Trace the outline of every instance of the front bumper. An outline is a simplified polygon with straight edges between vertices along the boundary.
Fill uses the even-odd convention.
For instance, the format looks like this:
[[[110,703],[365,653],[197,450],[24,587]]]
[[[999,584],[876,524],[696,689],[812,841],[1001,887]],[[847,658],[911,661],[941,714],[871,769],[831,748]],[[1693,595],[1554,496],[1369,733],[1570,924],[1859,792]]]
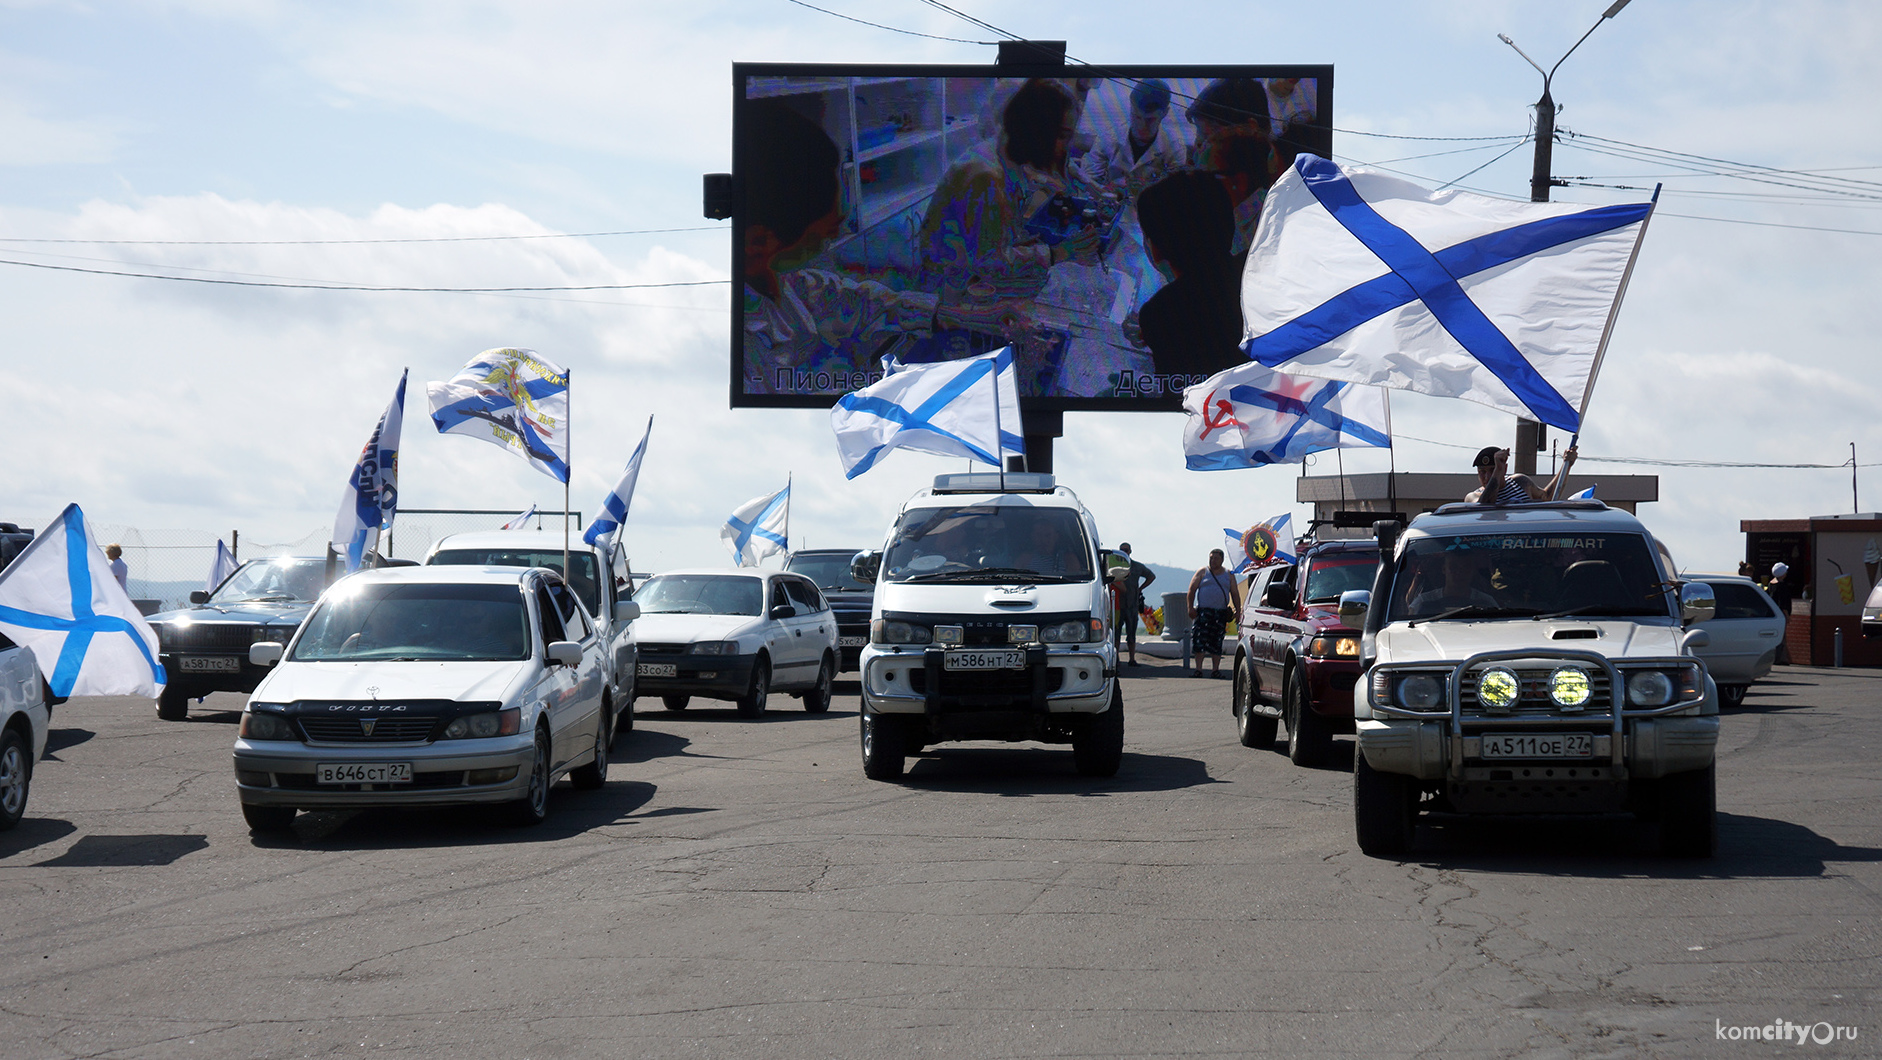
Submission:
[[[1110,706],[1115,675],[1115,655],[1108,641],[1101,645],[1033,646],[1025,648],[1026,664],[1022,669],[950,670],[946,648],[869,648],[863,652],[861,685],[864,709],[871,713],[925,716],[930,733],[939,737],[971,738],[1033,735],[1054,716],[1103,713]]]
[[[526,738],[511,737],[418,744],[379,744],[367,749],[354,745],[315,745],[281,741],[237,740],[233,756],[239,800],[248,805],[327,809],[375,806],[413,806],[509,802],[526,797],[534,752],[533,733]],[[410,761],[414,778],[411,783],[349,784],[317,784],[316,765],[323,763],[369,764]],[[472,784],[473,772],[494,770],[507,774],[507,779]]]
[[[635,679],[637,696],[688,695],[719,699],[737,699],[748,692],[757,656],[651,655],[644,653],[640,656]],[[675,667],[674,676],[660,676],[643,672],[642,667],[666,665]]]

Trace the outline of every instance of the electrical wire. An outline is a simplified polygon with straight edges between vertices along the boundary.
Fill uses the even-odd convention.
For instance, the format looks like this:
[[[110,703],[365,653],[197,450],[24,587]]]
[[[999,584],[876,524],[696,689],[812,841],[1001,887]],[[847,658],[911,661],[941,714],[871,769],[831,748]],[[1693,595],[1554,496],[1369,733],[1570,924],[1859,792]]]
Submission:
[[[997,41],[980,41],[949,37],[903,29],[873,22],[820,7],[801,0],[786,0],[790,3],[842,19],[870,27],[907,35],[948,42],[979,45],[995,45]]]
[[[264,240],[145,240],[0,237],[0,243],[45,244],[146,245],[217,246],[258,246],[347,245],[466,242],[479,241],[513,241],[547,239],[569,239],[726,230],[728,225],[712,225],[653,229],[590,232],[446,237],[416,237],[357,239]]]
[[[1780,463],[1701,461],[1651,458],[1609,457],[1589,455],[1578,455],[1577,464],[1592,463],[1626,464],[1699,469],[1711,468],[1728,469],[1839,469],[1852,467],[1848,460],[1833,464],[1813,463]],[[1413,441],[1442,447],[1473,451],[1480,447],[1395,433],[1392,440]],[[1881,463],[1862,463],[1857,467],[1878,467]]]
[[[276,282],[187,276],[108,270],[1,259],[0,264],[86,274],[262,288],[403,293],[495,293],[618,290],[728,285],[731,280],[679,281],[655,283],[544,286],[464,287],[384,286],[374,285]]]

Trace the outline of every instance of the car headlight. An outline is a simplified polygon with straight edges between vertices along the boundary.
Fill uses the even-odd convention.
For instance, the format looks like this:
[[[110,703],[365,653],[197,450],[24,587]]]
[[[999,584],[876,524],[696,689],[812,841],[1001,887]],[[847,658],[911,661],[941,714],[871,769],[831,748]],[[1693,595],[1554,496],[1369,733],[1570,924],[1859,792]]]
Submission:
[[[936,625],[932,630],[934,642],[945,645],[959,645],[964,644],[964,627],[960,625]]]
[[[300,737],[296,731],[293,723],[281,714],[255,710],[261,704],[253,704],[242,714],[238,733],[243,739],[272,741],[283,740],[299,741]],[[268,704],[276,709],[281,709],[276,705]]]
[[[1007,642],[1013,644],[1029,644],[1039,640],[1039,627],[1033,624],[1012,624],[1007,627]]]
[[[1413,674],[1398,679],[1393,700],[1406,709],[1425,711],[1437,709],[1443,702],[1445,693],[1445,681],[1441,676],[1434,674]]]
[[[262,626],[256,626],[251,631],[251,643],[268,642],[274,642],[286,644],[294,631]]]
[[[1356,635],[1322,635],[1314,637],[1309,643],[1308,655],[1317,658],[1357,658],[1359,654],[1359,641]]]
[[[1493,667],[1480,674],[1477,689],[1477,698],[1482,705],[1491,710],[1506,711],[1512,708],[1520,697],[1521,685],[1515,673],[1504,667]]]
[[[1628,678],[1626,684],[1628,702],[1632,705],[1644,707],[1659,707],[1672,702],[1675,687],[1672,680],[1665,672],[1654,670],[1634,672]]]
[[[520,730],[520,708],[509,708],[501,711],[462,715],[447,723],[441,739],[474,739],[517,734]]]
[[[738,655],[738,641],[718,641],[716,642],[695,642],[689,646],[688,653],[695,655]]]
[[[1101,642],[1104,638],[1102,619],[1088,618],[1047,625],[1040,630],[1040,638],[1047,643],[1074,643]]]
[[[1565,666],[1552,671],[1548,679],[1547,688],[1550,699],[1559,708],[1566,710],[1578,710],[1585,706],[1592,695],[1592,682],[1587,672],[1579,667]]]
[[[871,622],[871,639],[874,644],[926,644],[931,642],[932,635],[928,626],[897,620],[878,619]]]

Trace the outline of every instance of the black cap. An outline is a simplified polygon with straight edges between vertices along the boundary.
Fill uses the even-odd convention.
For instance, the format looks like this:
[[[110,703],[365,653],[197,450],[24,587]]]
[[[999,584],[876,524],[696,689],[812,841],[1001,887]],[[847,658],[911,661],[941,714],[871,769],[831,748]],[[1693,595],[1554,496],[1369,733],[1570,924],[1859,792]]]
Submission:
[[[1481,468],[1494,466],[1495,456],[1502,450],[1497,446],[1489,446],[1479,451],[1473,461],[1473,467]]]

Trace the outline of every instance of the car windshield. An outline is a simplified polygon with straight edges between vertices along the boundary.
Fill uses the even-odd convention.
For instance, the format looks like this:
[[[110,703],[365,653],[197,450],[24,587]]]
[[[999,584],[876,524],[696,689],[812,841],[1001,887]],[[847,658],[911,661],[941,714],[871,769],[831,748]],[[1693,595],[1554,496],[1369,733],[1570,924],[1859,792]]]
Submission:
[[[531,657],[527,607],[517,586],[500,584],[372,584],[349,587],[343,584],[317,607],[307,620],[290,658],[297,661],[514,661]]]
[[[1335,603],[1345,591],[1358,589],[1371,590],[1379,559],[1376,554],[1354,554],[1314,559],[1308,573],[1306,603]]]
[[[823,589],[842,591],[869,591],[873,585],[857,581],[851,573],[851,562],[854,553],[800,554],[792,556],[784,569],[807,577]]]
[[[1046,508],[1023,505],[978,505],[905,511],[897,524],[883,561],[883,578],[889,582],[953,581],[1052,582],[1089,580],[1093,577],[1094,549],[1085,537],[1077,511],[1065,508]]]
[[[1398,560],[1392,584],[1390,620],[1423,620],[1443,616],[1481,618],[1588,616],[1669,616],[1673,613],[1667,587],[1660,579],[1649,543],[1643,535],[1620,533],[1425,536],[1408,540]]]
[[[764,594],[763,583],[759,578],[736,575],[708,575],[669,574],[655,576],[644,583],[633,598],[643,614],[675,613],[756,616],[761,614]]]
[[[239,568],[215,590],[207,602],[212,606],[226,606],[248,602],[311,602],[317,599],[325,586],[325,562],[318,559],[275,558],[249,561]]]
[[[431,565],[451,565],[541,567],[563,574],[563,552],[559,549],[511,548],[452,548],[438,551],[426,562]],[[568,553],[574,573],[566,579],[592,615],[603,615],[596,574],[597,562],[594,553],[576,547]]]

